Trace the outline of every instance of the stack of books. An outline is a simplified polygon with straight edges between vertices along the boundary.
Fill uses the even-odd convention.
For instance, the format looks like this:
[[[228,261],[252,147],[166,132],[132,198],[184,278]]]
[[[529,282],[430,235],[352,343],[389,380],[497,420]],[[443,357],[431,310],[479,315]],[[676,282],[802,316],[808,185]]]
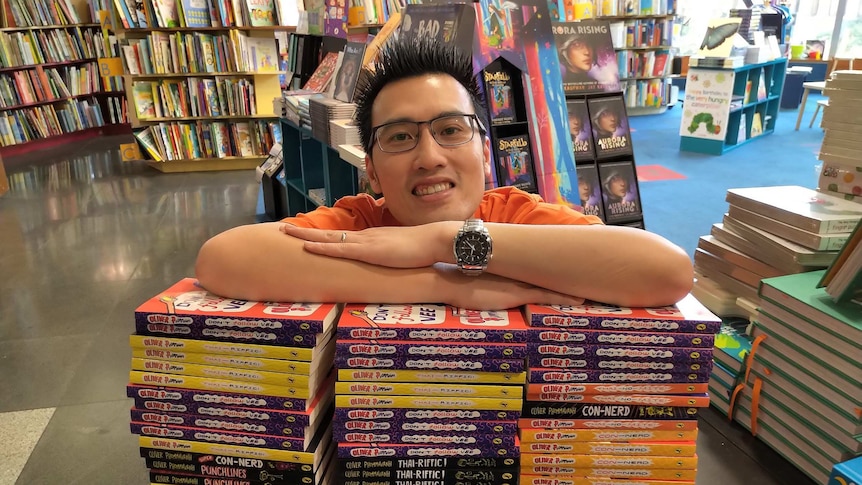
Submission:
[[[858,202],[862,202],[862,143],[858,140],[862,130],[862,71],[834,71],[825,84],[824,94],[828,96],[828,104],[824,109],[821,125],[825,132],[818,158],[823,162],[818,182],[818,189],[822,192]]]
[[[752,351],[749,377],[732,410],[734,418],[817,482],[826,483],[833,465],[862,454],[862,442],[859,438],[862,433],[862,380],[862,351],[859,343],[862,339],[862,305],[856,302],[835,303],[818,284],[824,274],[823,270],[764,279],[760,288],[761,303],[752,334],[756,346]]]
[[[714,224],[710,235],[701,237],[694,256],[697,281],[692,293],[713,311],[722,316],[738,315],[752,317],[759,301],[757,290],[761,279],[825,268],[832,262],[862,216],[862,205],[800,186],[777,186],[729,189],[726,196],[729,207],[721,223]]]
[[[674,306],[658,308],[624,308],[590,303],[571,307],[530,305],[526,309],[529,326],[527,398],[519,424],[521,444],[521,484],[570,483],[593,483],[586,480],[612,482],[618,479],[675,480],[675,484],[694,484],[697,466],[696,443],[698,410],[709,405],[708,388],[715,335],[722,321],[690,295]]]
[[[136,333],[130,337],[133,357],[127,394],[134,399],[130,424],[132,433],[140,435],[139,442],[153,483],[211,484],[228,477],[267,481],[280,476],[286,483],[323,484],[336,449],[331,444],[331,418],[333,410],[334,323],[340,308],[333,304],[264,303],[221,298],[196,285],[196,280],[187,277],[141,305],[135,312]]]
[[[709,392],[711,404],[717,409],[727,415],[729,411],[731,397],[734,390],[743,381],[745,369],[745,360],[752,348],[752,340],[747,330],[751,324],[748,319],[731,318],[723,321],[720,332],[716,337],[713,352],[713,365],[709,383]]]
[[[309,99],[314,98],[322,98],[326,95],[317,92],[306,90],[298,90],[284,92],[280,106],[274,102],[275,113],[279,114],[297,126],[309,129],[311,129],[312,124],[309,106]]]
[[[483,483],[516,484],[518,476],[517,422],[522,410],[527,327],[520,311],[472,311],[441,305],[422,304],[418,305],[347,305],[337,327],[336,360],[338,379],[335,385],[336,405],[333,421],[333,441],[338,443],[335,483],[422,483],[433,478],[433,483]]]
[[[338,146],[331,143],[330,132],[330,121],[338,119],[348,119],[353,117],[355,110],[355,104],[351,103],[347,103],[331,98],[325,97],[309,98],[309,107],[311,118],[311,125],[312,135],[315,139],[331,146]]]
[[[345,119],[334,119],[330,121],[330,132],[329,145],[335,147],[342,145],[361,145],[361,141],[359,135],[358,126],[352,118]]]

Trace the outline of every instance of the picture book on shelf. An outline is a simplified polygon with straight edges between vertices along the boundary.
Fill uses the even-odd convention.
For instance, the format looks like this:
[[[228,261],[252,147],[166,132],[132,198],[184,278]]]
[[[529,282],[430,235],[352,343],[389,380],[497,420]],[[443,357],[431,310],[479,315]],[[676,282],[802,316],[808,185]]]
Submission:
[[[202,28],[211,27],[210,10],[207,4],[207,0],[182,0],[182,8],[185,26],[189,28]]]
[[[498,169],[498,180],[500,186],[513,186],[524,191],[537,193],[536,179],[528,134],[523,134],[515,136],[505,137],[496,140],[496,153]]]
[[[352,102],[356,84],[359,76],[362,65],[362,61],[365,51],[365,44],[356,42],[348,42],[343,51],[343,57],[342,62],[335,79],[335,85],[334,98],[340,101],[347,102]]]
[[[566,102],[568,114],[569,129],[574,149],[574,155],[577,163],[584,162],[592,162],[595,158],[595,154],[593,142],[592,127],[585,100],[570,100]]]
[[[612,222],[635,218],[641,216],[641,205],[636,174],[633,161],[624,161],[598,164],[599,176],[602,183],[602,191],[606,220]]]
[[[275,39],[267,38],[254,38],[250,37],[246,39],[246,49],[251,66],[251,70],[258,73],[275,72],[279,70],[278,62],[279,56],[277,46]]]
[[[272,0],[245,0],[248,12],[251,27],[268,26],[272,26],[276,25],[275,12],[275,6]],[[243,1],[241,0],[233,0],[236,1]]]
[[[501,61],[498,60],[487,66],[482,74],[483,78],[487,103],[489,108],[491,125],[499,125],[511,123],[518,121],[516,115],[516,110],[513,85],[512,72],[504,67]]]
[[[408,3],[404,9],[400,27],[399,35],[412,35],[432,38],[442,43],[453,44],[463,51],[468,53],[472,52],[473,40],[472,32],[475,14],[472,6],[458,3],[420,4]]]
[[[601,92],[616,92],[620,90],[620,79],[616,53],[613,46],[608,22],[600,20],[584,20],[579,22],[556,23],[552,27],[562,73],[563,87],[565,94],[581,94]]]
[[[325,92],[332,77],[338,57],[338,54],[334,52],[329,52],[321,62],[302,89],[318,92]]]
[[[632,150],[630,133],[624,101],[620,95],[606,98],[593,98],[588,100],[588,105],[597,159],[621,155],[632,155]]]
[[[576,168],[580,201],[583,213],[587,215],[594,215],[604,220],[604,214],[602,197],[601,192],[601,186],[597,169],[594,165],[581,165]]]

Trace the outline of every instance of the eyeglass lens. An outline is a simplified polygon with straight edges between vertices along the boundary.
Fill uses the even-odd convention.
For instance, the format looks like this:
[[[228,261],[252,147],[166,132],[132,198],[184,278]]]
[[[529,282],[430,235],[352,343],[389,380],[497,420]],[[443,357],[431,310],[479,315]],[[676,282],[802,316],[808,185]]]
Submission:
[[[430,132],[440,146],[455,146],[469,142],[473,136],[473,128],[472,117],[465,115],[443,116],[430,121]],[[379,147],[385,152],[398,152],[410,150],[417,145],[419,137],[419,126],[423,122],[399,122],[381,126],[377,132]]]

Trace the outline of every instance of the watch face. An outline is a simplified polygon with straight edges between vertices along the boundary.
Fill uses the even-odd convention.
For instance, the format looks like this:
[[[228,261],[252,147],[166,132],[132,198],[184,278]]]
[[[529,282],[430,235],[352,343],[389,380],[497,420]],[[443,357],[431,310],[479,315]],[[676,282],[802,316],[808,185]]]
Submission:
[[[468,232],[461,236],[458,240],[456,250],[461,260],[461,264],[472,265],[482,265],[486,263],[487,257],[491,250],[489,238],[485,234]]]

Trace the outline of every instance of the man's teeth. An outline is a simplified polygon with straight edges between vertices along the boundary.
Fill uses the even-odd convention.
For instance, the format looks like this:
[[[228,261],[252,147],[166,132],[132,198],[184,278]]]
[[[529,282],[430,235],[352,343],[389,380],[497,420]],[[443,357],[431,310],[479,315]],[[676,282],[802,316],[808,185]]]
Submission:
[[[421,196],[429,195],[449,189],[452,185],[449,183],[439,183],[433,185],[416,188],[414,191],[415,194]]]

